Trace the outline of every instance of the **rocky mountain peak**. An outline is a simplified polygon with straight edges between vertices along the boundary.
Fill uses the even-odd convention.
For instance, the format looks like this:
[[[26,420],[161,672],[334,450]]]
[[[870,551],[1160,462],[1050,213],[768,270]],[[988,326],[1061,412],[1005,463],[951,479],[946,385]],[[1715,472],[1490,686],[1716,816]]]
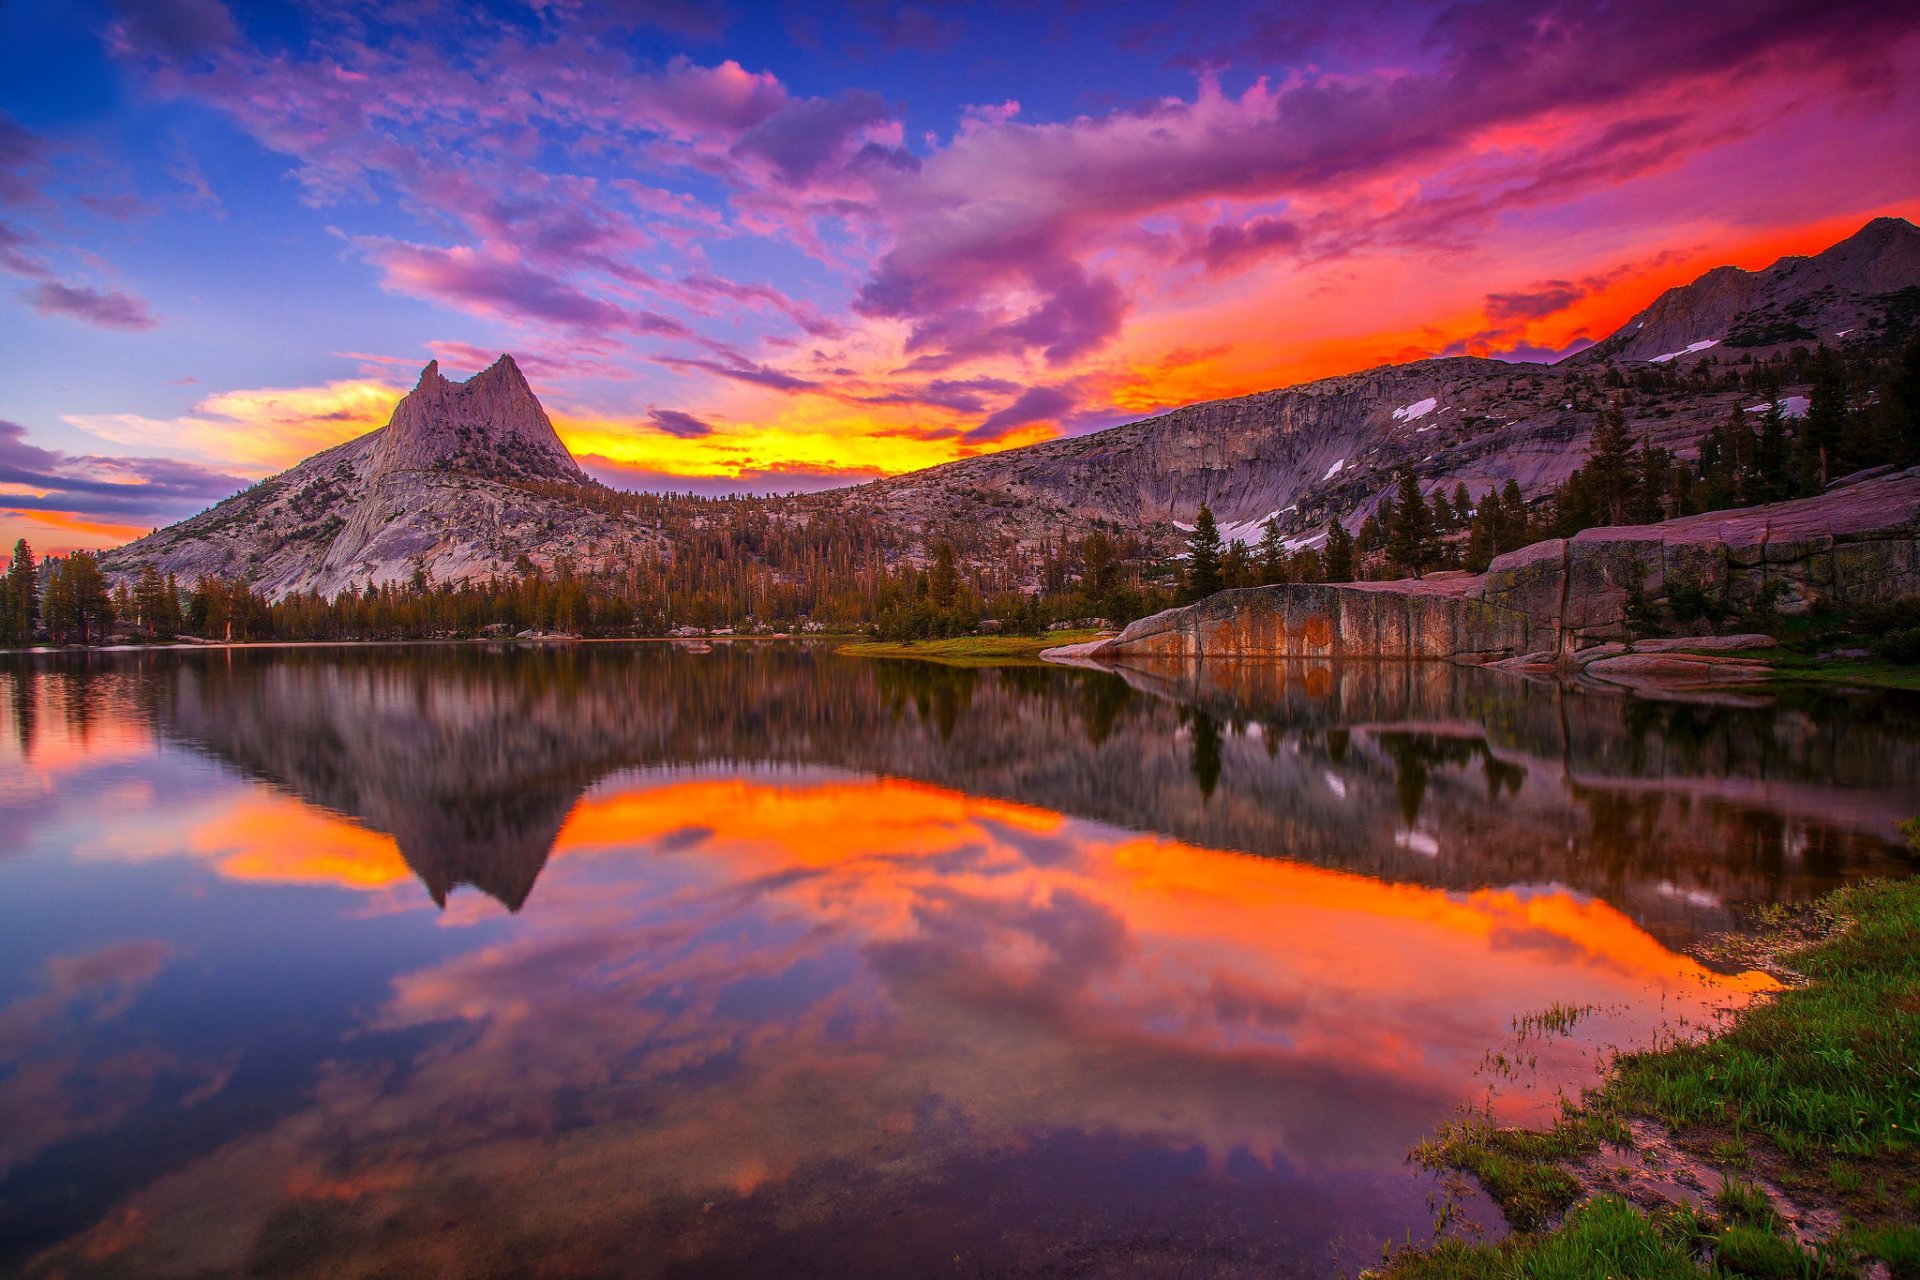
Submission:
[[[1663,362],[1688,359],[1719,346],[1722,355],[1795,344],[1836,343],[1859,333],[1887,310],[1888,295],[1920,285],[1920,228],[1899,217],[1880,217],[1869,222],[1855,234],[1814,256],[1789,255],[1756,272],[1726,265],[1712,269],[1689,284],[1670,289],[1604,341],[1573,358],[1581,364],[1603,360]]]
[[[452,470],[493,477],[579,481],[584,478],[514,359],[504,353],[494,364],[464,382],[453,382],[441,374],[437,359],[426,364],[414,389],[402,399],[373,449],[370,461],[375,476],[408,471]]]

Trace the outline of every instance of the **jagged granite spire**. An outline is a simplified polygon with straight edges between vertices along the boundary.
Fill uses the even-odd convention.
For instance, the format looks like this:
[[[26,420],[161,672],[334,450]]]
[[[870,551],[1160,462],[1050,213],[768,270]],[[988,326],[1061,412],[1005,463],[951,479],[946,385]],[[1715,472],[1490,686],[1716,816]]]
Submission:
[[[404,471],[449,470],[494,477],[578,481],[585,479],[514,360],[504,353],[493,365],[463,383],[450,382],[440,372],[437,360],[427,363],[414,389],[397,406],[370,457],[371,473],[376,477]]]

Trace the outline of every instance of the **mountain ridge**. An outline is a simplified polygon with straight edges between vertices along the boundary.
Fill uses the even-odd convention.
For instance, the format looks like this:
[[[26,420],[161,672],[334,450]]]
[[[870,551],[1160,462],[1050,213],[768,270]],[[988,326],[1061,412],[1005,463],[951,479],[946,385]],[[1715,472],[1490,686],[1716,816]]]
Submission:
[[[1355,530],[1389,489],[1401,464],[1414,464],[1426,493],[1464,486],[1475,499],[1512,481],[1530,498],[1560,483],[1578,464],[1600,407],[1620,401],[1634,435],[1685,452],[1735,408],[1752,410],[1751,391],[1697,377],[1699,366],[1731,355],[1762,357],[1815,339],[1843,346],[1894,341],[1920,318],[1920,229],[1902,218],[1877,218],[1821,254],[1783,258],[1756,272],[1721,266],[1664,293],[1603,342],[1553,365],[1514,364],[1476,356],[1438,357],[1173,409],[1146,419],[832,490],[779,509],[779,520],[854,513],[891,524],[902,555],[949,530],[992,530],[1030,546],[1098,521],[1170,546],[1202,503],[1210,506],[1227,537],[1252,543],[1271,518],[1294,547],[1314,545],[1335,517]],[[589,484],[515,362],[506,354],[462,384],[449,381],[431,361],[386,426],[310,458],[195,517],[105,554],[102,566],[122,578],[149,564],[190,581],[202,574],[243,577],[270,598],[410,581],[476,581],[567,561],[588,569],[670,557],[675,549],[656,527],[610,504],[572,500],[569,490]]]

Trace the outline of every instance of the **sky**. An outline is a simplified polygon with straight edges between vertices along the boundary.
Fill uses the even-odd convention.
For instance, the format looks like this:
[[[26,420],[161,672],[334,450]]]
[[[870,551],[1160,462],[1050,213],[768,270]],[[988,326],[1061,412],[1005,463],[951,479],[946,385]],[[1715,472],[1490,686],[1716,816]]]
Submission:
[[[1463,0],[1459,3],[847,4],[674,0],[226,4],[221,0],[31,0],[8,8],[0,61],[0,538],[50,550],[106,546],[180,519],[318,450],[380,426],[429,359],[461,378],[512,352],[586,469],[618,487],[714,493],[815,490],[1129,421],[1173,406],[1443,353],[1547,361],[1604,336],[1664,290],[1725,261],[1756,269],[1787,253],[1815,252],[1882,214],[1920,218],[1920,7],[1881,0],[1680,5],[1652,0]]]

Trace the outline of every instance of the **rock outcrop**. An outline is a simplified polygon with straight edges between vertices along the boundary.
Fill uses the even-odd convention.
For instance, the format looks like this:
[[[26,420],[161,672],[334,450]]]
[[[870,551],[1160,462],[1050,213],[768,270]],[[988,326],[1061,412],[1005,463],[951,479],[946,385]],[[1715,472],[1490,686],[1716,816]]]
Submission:
[[[1534,655],[1543,663],[1557,662],[1583,648],[1628,636],[1628,607],[1638,601],[1681,617],[1697,609],[1802,613],[1821,605],[1852,607],[1920,595],[1920,468],[1840,484],[1820,496],[1766,506],[1708,513],[1658,524],[1589,529],[1571,538],[1544,541],[1498,557],[1484,575],[1438,574],[1422,580],[1338,585],[1283,585],[1230,591],[1135,622],[1114,638],[1086,648],[1078,656],[1100,660],[1229,658],[1443,658],[1485,662]]]
[[[1450,582],[1309,584],[1224,591],[1190,607],[1171,609],[1133,623],[1119,637],[1087,649],[1089,657],[1138,656],[1160,659],[1187,659],[1213,655],[1240,658],[1359,658],[1406,659],[1500,657],[1528,650],[1532,637],[1527,614],[1465,595]]]
[[[663,540],[649,527],[592,508],[578,491],[588,483],[514,361],[505,355],[465,383],[451,382],[430,362],[385,427],[306,460],[199,515],[108,553],[102,565],[111,575],[130,576],[149,563],[189,584],[203,575],[243,578],[271,599],[311,590],[330,596],[346,589],[405,582],[421,571],[436,583],[478,580],[511,574],[520,556],[545,569],[564,556],[583,568],[663,555]]]

